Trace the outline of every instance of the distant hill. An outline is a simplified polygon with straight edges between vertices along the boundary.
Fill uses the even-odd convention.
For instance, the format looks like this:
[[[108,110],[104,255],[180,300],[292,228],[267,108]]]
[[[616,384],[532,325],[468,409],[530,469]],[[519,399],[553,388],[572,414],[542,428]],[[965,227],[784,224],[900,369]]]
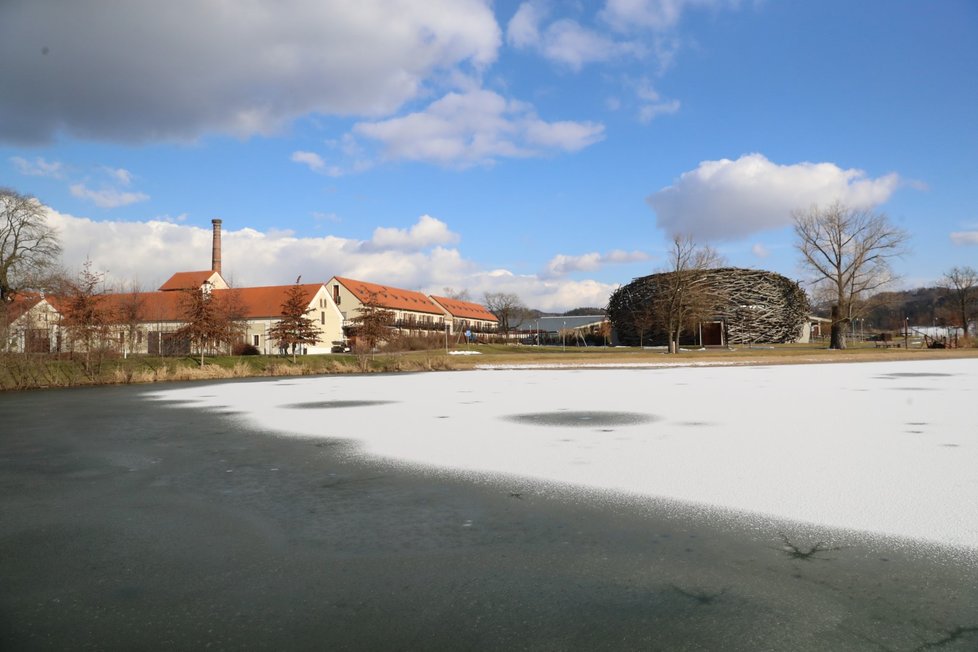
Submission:
[[[870,299],[864,315],[866,330],[899,330],[904,325],[904,320],[909,319],[910,326],[956,325],[959,320],[956,315],[952,298],[947,296],[944,289],[936,287],[878,293]]]
[[[568,316],[566,317],[577,316],[604,315],[606,311],[602,308],[588,307],[579,307],[564,313],[560,316]]]

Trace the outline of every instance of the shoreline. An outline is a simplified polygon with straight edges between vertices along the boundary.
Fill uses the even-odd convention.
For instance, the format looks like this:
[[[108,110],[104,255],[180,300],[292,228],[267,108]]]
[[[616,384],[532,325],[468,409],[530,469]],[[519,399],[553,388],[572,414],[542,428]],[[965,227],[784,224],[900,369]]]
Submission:
[[[60,389],[70,387],[128,385],[154,385],[174,382],[226,380],[240,378],[273,378],[437,371],[463,371],[473,369],[548,369],[708,367],[835,364],[839,363],[978,358],[978,348],[960,349],[888,349],[854,348],[838,351],[820,348],[789,346],[771,349],[693,350],[672,354],[654,350],[637,350],[620,348],[564,352],[559,350],[540,351],[538,347],[509,345],[482,348],[477,355],[452,355],[441,350],[379,354],[364,360],[347,355],[304,356],[293,364],[288,357],[269,356],[209,358],[202,369],[196,359],[184,358],[131,357],[127,360],[108,360],[105,370],[96,375],[86,374],[78,362],[10,354],[0,357],[0,392]]]

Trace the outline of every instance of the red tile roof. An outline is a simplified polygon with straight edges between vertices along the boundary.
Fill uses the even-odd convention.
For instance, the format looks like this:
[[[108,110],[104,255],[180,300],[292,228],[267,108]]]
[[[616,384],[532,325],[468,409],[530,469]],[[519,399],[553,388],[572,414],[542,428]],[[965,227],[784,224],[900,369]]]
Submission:
[[[4,306],[0,306],[0,317],[3,317],[8,324],[12,323],[29,311],[42,301],[43,297],[36,293],[16,294],[13,299]]]
[[[453,318],[481,320],[485,321],[498,322],[498,318],[485,307],[479,304],[443,297],[435,296],[431,296],[431,299],[444,308]]]
[[[441,315],[445,312],[423,294],[419,292],[386,286],[340,277],[333,278],[356,296],[358,300],[364,303],[376,302],[380,307],[392,310],[403,310]]]
[[[132,306],[138,306],[138,321],[147,323],[160,322],[179,322],[183,320],[183,292],[156,292],[145,292],[110,294],[102,295],[102,305],[112,316],[112,321],[119,323],[126,321],[124,315],[132,310]]]
[[[191,288],[198,288],[216,273],[214,270],[206,270],[202,271],[182,272],[176,273],[167,280],[159,289],[159,291],[170,291],[181,290]]]
[[[139,321],[144,323],[163,322],[181,322],[184,318],[183,291],[157,291],[153,292],[123,293],[102,295],[102,305],[112,316],[112,321],[119,323],[125,320],[124,316],[132,305],[138,305]],[[230,289],[217,289],[212,291],[214,298],[226,297],[231,293],[236,293],[243,309],[243,317],[247,319],[276,318],[281,317],[281,309],[291,285]],[[303,295],[308,303],[310,303],[323,284],[302,284]],[[63,312],[63,299],[52,296],[46,296],[47,301],[60,312]],[[34,301],[24,311],[28,310],[41,299],[34,294]]]
[[[212,291],[215,297],[222,296],[236,292],[245,310],[245,317],[253,319],[269,317],[277,318],[281,317],[282,305],[285,301],[288,291],[294,286],[290,285],[255,287]],[[300,284],[306,304],[311,303],[316,293],[324,286],[320,283],[313,284]]]

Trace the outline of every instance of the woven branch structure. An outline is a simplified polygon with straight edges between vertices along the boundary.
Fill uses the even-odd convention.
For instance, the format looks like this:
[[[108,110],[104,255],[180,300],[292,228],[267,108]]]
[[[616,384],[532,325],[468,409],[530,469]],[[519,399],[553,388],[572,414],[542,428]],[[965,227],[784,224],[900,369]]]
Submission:
[[[810,313],[807,296],[797,283],[779,274],[767,271],[738,268],[717,268],[686,273],[704,275],[709,305],[707,312],[711,317],[700,321],[719,323],[725,344],[772,343],[794,342],[798,339]],[[616,291],[610,297],[607,312],[621,343],[626,345],[661,344],[666,342],[665,325],[654,307],[668,283],[670,272],[639,277]],[[700,324],[684,324],[683,342],[698,341]]]

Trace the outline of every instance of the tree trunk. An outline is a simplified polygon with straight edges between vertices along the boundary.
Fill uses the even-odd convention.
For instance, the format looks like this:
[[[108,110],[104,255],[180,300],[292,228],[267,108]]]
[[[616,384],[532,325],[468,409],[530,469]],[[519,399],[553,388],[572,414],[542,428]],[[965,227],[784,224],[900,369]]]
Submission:
[[[831,316],[832,321],[831,326],[830,349],[837,349],[841,350],[846,349],[845,329],[846,323],[840,317],[840,310],[838,305],[832,305]]]

